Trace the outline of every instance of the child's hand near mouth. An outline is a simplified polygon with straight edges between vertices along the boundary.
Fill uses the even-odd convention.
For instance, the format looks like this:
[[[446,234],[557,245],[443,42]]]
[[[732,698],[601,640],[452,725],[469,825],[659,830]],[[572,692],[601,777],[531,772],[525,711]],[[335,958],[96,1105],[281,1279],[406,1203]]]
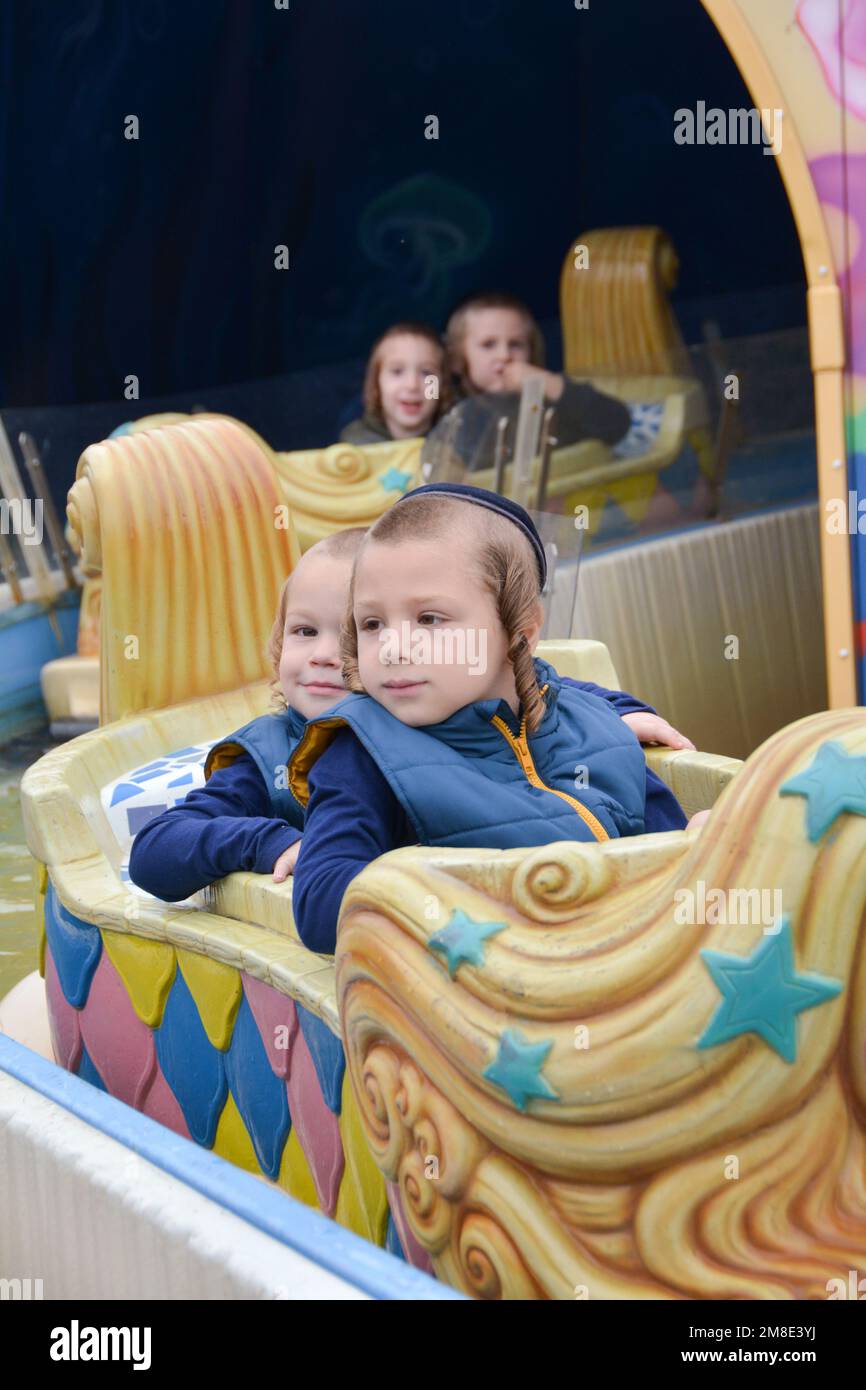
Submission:
[[[562,395],[564,387],[564,376],[557,374],[532,365],[523,361],[511,361],[504,365],[501,376],[502,389],[511,392],[519,392],[526,380],[536,376],[543,380],[545,398],[550,401],[558,401]]]

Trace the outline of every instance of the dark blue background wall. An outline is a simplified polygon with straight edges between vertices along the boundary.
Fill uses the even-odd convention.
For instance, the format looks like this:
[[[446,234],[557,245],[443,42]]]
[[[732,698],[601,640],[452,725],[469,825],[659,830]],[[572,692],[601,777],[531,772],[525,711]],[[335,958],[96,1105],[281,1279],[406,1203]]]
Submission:
[[[452,302],[474,288],[502,286],[522,295],[555,333],[559,268],[570,239],[593,226],[659,222],[679,248],[682,270],[676,304],[688,340],[695,341],[707,312],[732,336],[805,321],[802,261],[776,163],[754,147],[683,148],[673,143],[673,112],[683,105],[751,105],[737,69],[698,0],[591,0],[589,11],[575,11],[572,0],[293,0],[287,12],[261,0],[5,0],[0,48],[0,313],[0,402],[4,408],[108,402],[107,424],[136,415],[164,396],[226,408],[220,386],[289,375],[278,392],[250,388],[248,418],[278,446],[328,441],[339,398],[357,384],[358,363],[375,334],[396,317],[424,317],[441,325]],[[142,408],[121,399],[126,374],[141,378]],[[291,269],[276,271],[273,247],[290,246]],[[124,140],[124,116],[140,117],[140,140]],[[424,139],[424,117],[439,116],[440,140]],[[292,374],[320,366],[321,400],[311,377]]]

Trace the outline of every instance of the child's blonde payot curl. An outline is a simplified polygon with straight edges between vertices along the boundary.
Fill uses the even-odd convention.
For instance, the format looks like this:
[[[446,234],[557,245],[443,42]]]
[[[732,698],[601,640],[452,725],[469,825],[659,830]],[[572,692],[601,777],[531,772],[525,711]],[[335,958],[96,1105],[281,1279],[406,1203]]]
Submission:
[[[288,706],[281,687],[279,673],[282,651],[291,575],[284,580],[280,594],[276,615],[267,641],[266,654],[271,673],[269,682],[271,693],[271,703],[276,710],[285,711]]]
[[[357,566],[357,560],[353,570],[345,617],[340,636],[340,651],[343,681],[348,691],[361,694],[365,693],[359,673],[358,656],[357,629],[354,618],[354,583]]]
[[[499,616],[508,639],[508,655],[513,667],[521,717],[529,734],[533,734],[540,724],[545,712],[544,698],[538,684],[532,651],[525,633],[533,628],[540,599],[537,565],[530,545],[512,523],[494,514],[488,514],[490,519],[489,534],[479,556],[481,576],[495,599]]]

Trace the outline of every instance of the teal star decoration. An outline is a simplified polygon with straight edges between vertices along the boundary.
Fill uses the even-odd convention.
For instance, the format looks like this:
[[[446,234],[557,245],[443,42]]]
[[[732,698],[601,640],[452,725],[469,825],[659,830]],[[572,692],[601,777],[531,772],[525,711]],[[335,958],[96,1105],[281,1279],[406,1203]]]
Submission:
[[[412,479],[412,474],[401,471],[391,466],[380,478],[380,484],[385,490],[392,491],[406,492]]]
[[[453,977],[459,965],[465,962],[478,966],[484,963],[484,943],[489,937],[506,929],[507,924],[502,922],[476,922],[460,909],[454,910],[445,927],[429,938],[429,949],[446,955],[449,973]]]
[[[789,915],[781,917],[779,932],[764,939],[750,957],[739,957],[702,949],[701,955],[723,998],[697,1045],[700,1049],[711,1047],[748,1032],[755,1032],[789,1063],[796,1061],[796,1014],[838,996],[844,983],[814,974],[798,974],[795,967]]]
[[[820,747],[810,767],[786,781],[779,789],[779,795],[804,795],[807,799],[806,823],[809,840],[815,843],[844,811],[866,816],[866,757],[848,754],[842,745],[834,741],[829,741]]]
[[[552,1041],[531,1044],[517,1029],[505,1029],[500,1039],[496,1058],[484,1071],[483,1076],[506,1091],[515,1106],[525,1112],[528,1099],[535,1097],[556,1100],[561,1098],[539,1073],[553,1045]]]

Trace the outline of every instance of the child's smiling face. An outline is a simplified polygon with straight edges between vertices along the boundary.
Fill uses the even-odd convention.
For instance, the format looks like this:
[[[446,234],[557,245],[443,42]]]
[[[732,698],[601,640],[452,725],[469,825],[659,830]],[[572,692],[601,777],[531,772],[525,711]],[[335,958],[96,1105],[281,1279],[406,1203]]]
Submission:
[[[439,378],[441,370],[441,356],[430,341],[416,335],[396,334],[385,340],[379,351],[380,361],[378,382],[383,420],[393,438],[412,438],[426,433],[432,422],[438,402],[437,398],[428,399],[424,391],[431,377]]]
[[[416,727],[441,722],[469,703],[490,698],[505,699],[516,713],[517,699],[513,668],[508,656],[508,641],[493,598],[467,559],[471,541],[470,529],[463,524],[445,539],[369,542],[359,556],[355,577],[354,612],[357,635],[359,677],[365,690],[403,723]],[[532,647],[537,639],[538,631],[527,635]]]
[[[504,390],[503,374],[507,364],[517,361],[529,362],[531,354],[530,330],[525,317],[515,310],[506,308],[472,309],[467,313],[462,348],[465,365],[465,375],[470,385],[479,391],[496,392]]]
[[[346,608],[352,565],[352,558],[310,553],[302,558],[291,577],[279,670],[280,687],[287,702],[306,718],[316,717],[345,695],[340,654],[340,631]]]

